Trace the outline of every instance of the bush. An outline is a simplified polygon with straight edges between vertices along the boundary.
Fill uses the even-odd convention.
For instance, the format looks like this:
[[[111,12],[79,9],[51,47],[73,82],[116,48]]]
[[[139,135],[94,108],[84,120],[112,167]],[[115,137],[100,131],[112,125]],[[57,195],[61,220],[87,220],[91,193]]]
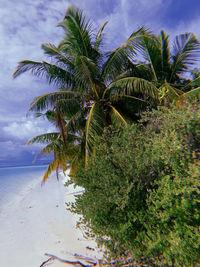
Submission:
[[[165,108],[160,110],[144,114],[139,124],[134,124],[121,129],[106,128],[104,135],[99,139],[95,158],[90,159],[88,168],[81,167],[78,172],[74,184],[84,187],[84,193],[76,197],[76,202],[71,205],[71,210],[82,215],[82,222],[96,237],[99,243],[104,244],[110,258],[122,259],[129,257],[140,260],[142,255],[146,261],[153,257],[155,262],[179,266],[185,263],[187,267],[190,263],[200,261],[199,249],[200,239],[199,229],[200,225],[200,184],[199,180],[200,166],[199,162],[200,132],[200,113],[198,108],[184,106],[183,110],[174,108],[170,110]]]
[[[166,112],[162,115],[162,120],[164,124],[161,128],[161,133],[163,133],[163,144],[169,156],[167,160],[167,166],[170,171],[164,170],[161,174],[158,180],[153,183],[157,185],[157,189],[152,189],[146,202],[148,208],[148,223],[146,223],[147,234],[144,239],[148,248],[145,253],[148,255],[158,256],[162,255],[165,263],[171,262],[175,265],[180,267],[183,263],[186,267],[195,262],[200,262],[200,182],[200,114],[199,109],[195,109],[191,107],[183,110],[174,110]],[[161,155],[163,154],[161,150]]]

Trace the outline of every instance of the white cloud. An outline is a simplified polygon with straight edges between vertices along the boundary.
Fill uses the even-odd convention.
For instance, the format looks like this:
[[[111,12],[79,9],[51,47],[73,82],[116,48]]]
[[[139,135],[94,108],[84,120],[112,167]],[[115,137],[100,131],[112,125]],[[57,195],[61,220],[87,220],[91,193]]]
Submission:
[[[43,83],[38,84],[36,79],[33,78],[30,73],[25,74],[14,80],[12,80],[12,74],[17,66],[17,62],[24,59],[30,59],[39,61],[44,58],[41,48],[41,42],[47,42],[58,43],[63,33],[61,29],[56,26],[59,20],[63,18],[66,8],[69,2],[65,0],[56,1],[28,0],[19,0],[14,4],[13,0],[8,0],[1,4],[0,13],[1,20],[0,29],[0,79],[0,109],[1,115],[6,108],[7,117],[12,117],[13,109],[19,114],[19,104],[26,107],[34,97],[43,93],[49,87]],[[24,113],[26,113],[26,109],[24,107]]]
[[[20,154],[22,150],[25,150],[25,145],[19,144],[10,140],[9,141],[1,142],[0,143],[1,152],[2,151],[4,152],[0,154],[0,159],[10,156],[15,155],[16,157]]]
[[[200,15],[199,18],[189,22],[187,21],[182,20],[178,25],[176,25],[171,33],[172,37],[173,36],[183,33],[188,32],[192,32],[196,34],[199,39],[200,35]]]
[[[15,122],[8,123],[8,125],[3,127],[2,128],[3,132],[10,137],[21,140],[26,140],[26,141],[31,138],[44,133],[55,131],[55,129],[53,126],[49,126],[45,127],[41,122],[28,120],[27,121]]]
[[[167,1],[161,0],[156,0],[152,1],[146,0],[136,0],[132,1],[128,0],[115,0],[111,1],[105,0],[89,0],[85,1],[81,0],[74,0],[73,2],[82,8],[86,11],[87,17],[92,18],[92,23],[94,20],[94,25],[100,27],[107,19],[109,22],[105,29],[106,37],[106,46],[109,50],[115,48],[121,44],[129,37],[132,32],[136,30],[140,27],[144,25],[148,26],[157,32],[162,28],[161,23],[161,18],[168,6],[172,0]]]

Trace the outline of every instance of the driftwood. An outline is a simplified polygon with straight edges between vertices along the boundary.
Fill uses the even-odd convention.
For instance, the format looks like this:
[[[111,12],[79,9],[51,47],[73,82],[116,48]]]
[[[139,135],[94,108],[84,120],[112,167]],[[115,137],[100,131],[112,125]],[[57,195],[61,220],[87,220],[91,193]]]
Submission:
[[[75,261],[71,261],[62,259],[54,255],[45,253],[45,256],[49,257],[49,259],[43,262],[40,266],[41,267],[47,266],[50,262],[52,262],[56,260],[64,264],[66,264],[78,267],[90,267],[95,266],[97,267],[102,266],[107,267],[116,266],[120,265],[122,267],[126,267],[135,266],[139,267],[140,266],[147,267],[150,265],[141,262],[137,262],[133,259],[131,257],[123,260],[124,259],[118,260],[112,260],[109,262],[104,261],[100,263],[98,259],[91,258],[76,254],[72,254],[72,255],[79,260]],[[153,264],[153,266],[158,266],[157,264]],[[151,259],[152,260],[151,263],[153,263],[153,260]],[[84,263],[82,262],[83,260],[84,262]]]
[[[76,254],[74,254],[74,258],[75,257],[79,259],[83,260],[87,263],[89,264],[84,264],[84,263],[78,260],[76,261],[71,261],[62,259],[56,256],[51,254],[45,253],[45,256],[49,257],[49,259],[43,262],[40,266],[40,267],[44,267],[45,266],[49,263],[55,261],[53,260],[57,260],[65,264],[67,264],[75,266],[87,267],[98,266],[98,260],[96,260],[92,258],[86,257]]]

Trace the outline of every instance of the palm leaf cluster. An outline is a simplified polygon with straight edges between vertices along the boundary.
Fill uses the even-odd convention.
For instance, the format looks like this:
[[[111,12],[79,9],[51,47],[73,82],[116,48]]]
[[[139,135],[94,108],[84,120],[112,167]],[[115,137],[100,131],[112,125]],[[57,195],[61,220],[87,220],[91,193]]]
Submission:
[[[104,128],[110,124],[125,125],[137,113],[148,105],[166,104],[186,94],[182,89],[182,76],[197,59],[199,55],[199,43],[194,34],[188,33],[178,36],[175,41],[173,54],[170,52],[169,38],[163,30],[159,36],[157,36],[144,27],[134,31],[122,45],[113,51],[103,52],[103,31],[107,23],[107,20],[95,35],[91,22],[86,19],[82,11],[78,8],[72,6],[67,9],[65,17],[58,25],[64,30],[64,37],[58,46],[47,43],[42,44],[42,48],[46,56],[50,57],[50,63],[45,61],[39,62],[24,60],[19,63],[13,75],[15,77],[29,70],[38,77],[43,77],[57,88],[56,92],[51,92],[35,98],[30,107],[30,111],[40,114],[45,111],[45,115],[49,121],[53,122],[60,132],[56,134],[39,136],[30,140],[29,143],[40,142],[48,144],[41,153],[54,153],[54,160],[44,177],[44,181],[52,171],[60,167],[65,171],[68,167],[71,168],[71,175],[74,175],[79,165],[83,163],[87,166],[88,157],[94,155],[96,138],[102,134]],[[200,92],[197,87],[195,93]]]

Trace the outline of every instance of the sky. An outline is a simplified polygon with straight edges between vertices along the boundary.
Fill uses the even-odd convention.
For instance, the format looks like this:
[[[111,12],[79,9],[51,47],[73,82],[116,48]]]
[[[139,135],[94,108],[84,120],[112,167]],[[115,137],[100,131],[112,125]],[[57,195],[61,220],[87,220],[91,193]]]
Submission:
[[[13,80],[12,75],[19,61],[27,59],[36,61],[47,60],[43,54],[41,48],[41,44],[45,42],[57,45],[61,40],[63,36],[62,28],[57,27],[58,22],[62,20],[69,5],[73,4],[83,9],[88,19],[90,19],[95,29],[97,29],[107,20],[109,21],[105,29],[105,47],[107,50],[116,48],[122,44],[130,35],[134,31],[139,27],[145,25],[158,34],[163,29],[170,35],[172,40],[178,34],[186,32],[194,32],[200,39],[200,0],[194,0],[99,0],[10,0],[0,0],[0,107],[0,166],[27,165],[31,164],[34,157],[41,147],[37,145],[26,146],[26,142],[31,138],[42,133],[54,131],[53,125],[48,124],[43,118],[37,119],[33,118],[30,114],[27,117],[27,112],[31,103],[35,97],[57,89],[49,86],[46,81],[32,76],[31,73],[26,73]]]

